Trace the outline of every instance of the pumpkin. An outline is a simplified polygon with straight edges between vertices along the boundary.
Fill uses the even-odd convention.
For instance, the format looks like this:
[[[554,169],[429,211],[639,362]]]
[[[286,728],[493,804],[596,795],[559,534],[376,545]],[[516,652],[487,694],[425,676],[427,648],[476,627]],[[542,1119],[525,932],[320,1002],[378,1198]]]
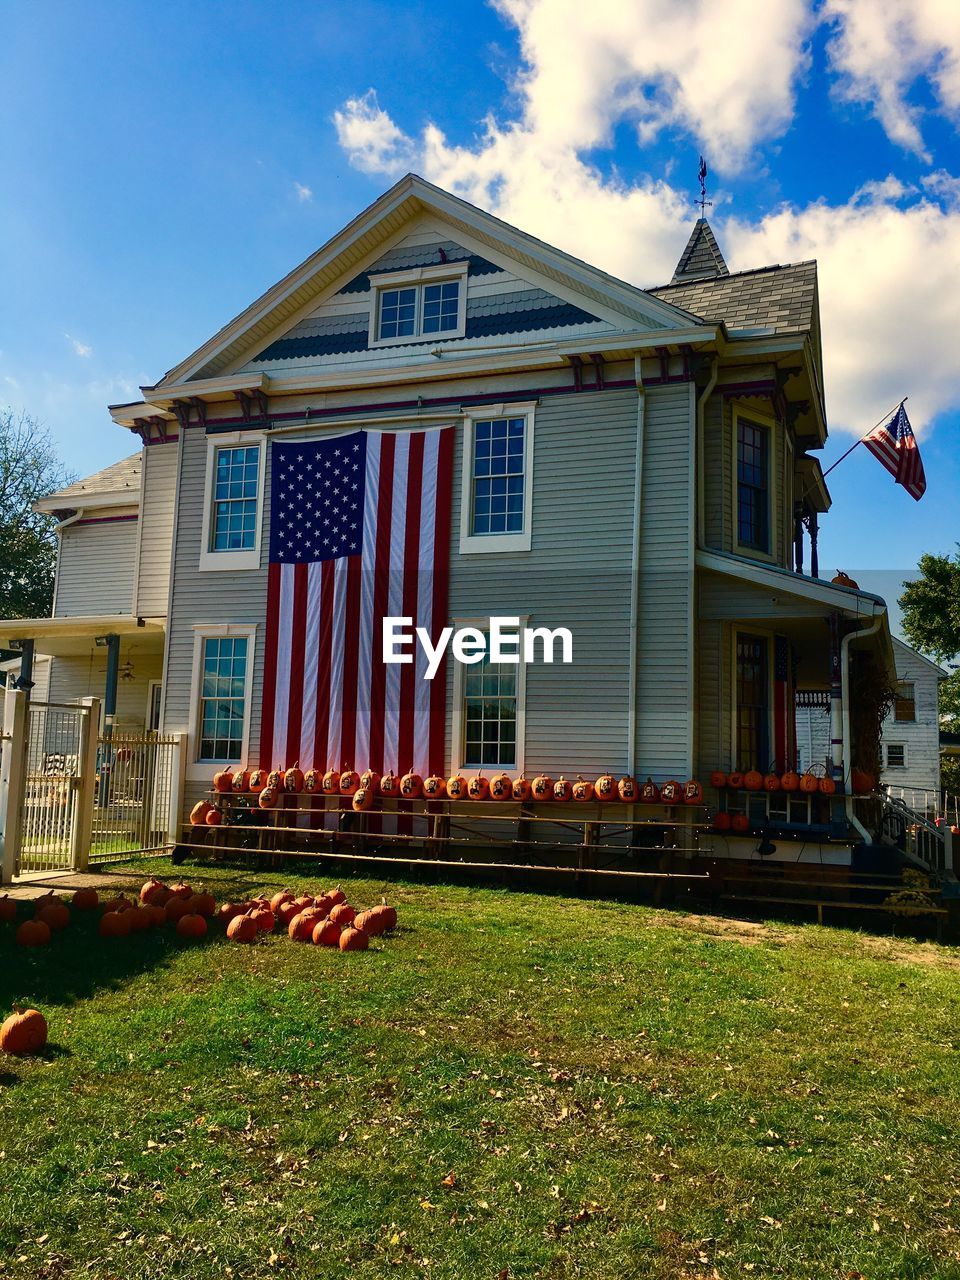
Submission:
[[[212,894],[205,892],[200,892],[191,896],[188,901],[188,905],[193,913],[201,915],[208,919],[213,917],[217,909],[216,900]]]
[[[553,780],[547,775],[539,775],[535,777],[531,786],[531,793],[533,801],[544,801],[552,799],[554,787]]]
[[[710,787],[718,790],[726,788],[728,784],[728,778],[726,773],[720,770],[714,770],[710,776]]]
[[[133,904],[122,894],[102,904],[102,910],[105,912],[121,912],[129,908]]]
[[[174,896],[167,903],[164,908],[166,922],[171,923],[177,922],[183,915],[188,914],[190,909],[188,904],[188,900]]]
[[[625,803],[632,804],[637,801],[639,794],[639,789],[635,779],[629,776],[624,776],[619,779],[617,786],[617,790],[621,801]]]
[[[304,780],[304,775],[297,765],[285,770],[283,774],[282,783],[282,789],[288,793],[299,793],[303,790]]]
[[[279,799],[279,792],[274,788],[268,786],[259,793],[258,800],[258,806],[262,809],[272,809],[276,807]]]
[[[796,771],[788,770],[781,777],[780,781],[782,791],[789,793],[793,793],[799,790],[801,781],[799,774]]]
[[[224,818],[223,814],[219,809],[211,807],[208,811],[205,818],[205,824],[208,826],[217,826],[224,825]]]
[[[333,906],[346,901],[346,896],[339,884],[335,889],[327,891],[324,896],[330,903]]]
[[[169,890],[164,882],[154,877],[143,884],[139,892],[139,899],[141,903],[148,903],[152,904],[163,894],[169,895]]]
[[[562,774],[559,779],[553,784],[553,799],[560,802],[567,802],[571,799],[573,790],[572,785]]]
[[[288,889],[284,889],[273,895],[269,903],[271,909],[275,914],[283,903],[294,900],[295,896],[292,890]]]
[[[331,910],[327,918],[343,927],[350,924],[355,920],[356,912],[354,908],[346,902],[335,904]]]
[[[660,802],[660,790],[649,776],[646,781],[640,788],[640,802],[647,804],[656,804]]]
[[[16,932],[15,939],[18,944],[29,947],[41,946],[50,943],[51,931],[49,926],[44,920],[32,919],[22,922]]]
[[[189,912],[179,918],[176,925],[176,933],[180,936],[190,938],[197,938],[205,936],[208,930],[207,921],[201,914]]]
[[[748,816],[745,814],[736,814],[732,816],[731,823],[732,830],[737,833],[744,833],[749,831],[750,823]]]
[[[99,924],[99,934],[103,937],[117,937],[126,936],[130,933],[131,925],[127,910],[121,911],[109,911],[101,916]]]
[[[15,1056],[21,1056],[39,1052],[47,1043],[48,1027],[44,1016],[36,1009],[22,1009],[16,1006],[15,1011],[0,1025],[0,1052]]]
[[[273,769],[268,772],[266,782],[266,788],[272,789],[279,792],[282,788],[283,776],[283,770]]]
[[[259,932],[272,932],[275,926],[276,920],[275,916],[266,903],[259,903],[252,907],[249,914]]]
[[[423,795],[428,799],[434,800],[443,798],[446,794],[446,781],[442,776],[436,775],[431,775],[424,780],[423,785]]]
[[[237,917],[243,915],[246,909],[243,905],[231,902],[225,902],[219,908],[217,912],[217,919],[224,924],[229,925],[232,920]]]
[[[190,884],[181,880],[170,888],[171,895],[186,900],[193,896],[194,890]]]
[[[736,770],[729,773],[727,779],[727,786],[735,790],[740,789],[743,785],[743,775],[740,771]]]
[[[322,789],[322,774],[316,769],[310,769],[304,772],[303,779],[303,792],[310,795],[319,793]]]
[[[683,802],[684,792],[683,785],[679,782],[675,780],[667,780],[660,788],[660,798],[662,803],[669,805],[675,805]]]
[[[341,951],[366,950],[369,945],[369,936],[363,931],[349,925],[340,935],[338,944]]]
[[[238,770],[233,773],[232,780],[232,791],[235,793],[246,793],[249,789],[249,780],[250,776],[248,770]]]
[[[826,776],[818,780],[818,790],[821,794],[828,795],[832,795],[836,793],[837,787],[833,779]]]
[[[512,781],[506,773],[503,773],[490,780],[489,789],[489,795],[492,800],[499,801],[512,801],[513,797]]]
[[[34,918],[47,924],[51,931],[58,931],[67,927],[70,922],[70,911],[59,899],[54,901],[46,902],[36,910]]]
[[[686,804],[695,805],[700,805],[703,801],[703,786],[696,780],[689,780],[684,784],[683,791],[683,799]]]
[[[817,792],[818,788],[819,780],[815,774],[808,770],[800,777],[799,787],[800,791],[805,794],[811,794]]]
[[[74,894],[72,900],[72,905],[74,909],[83,911],[96,909],[99,903],[99,897],[96,889],[92,888],[80,888]]]
[[[422,780],[421,776],[413,772],[409,772],[401,778],[400,787],[400,794],[403,799],[412,799],[419,798],[422,794]]]
[[[193,806],[189,816],[190,825],[204,825],[206,820],[207,813],[213,808],[206,800],[202,800]]]
[[[297,908],[298,912],[303,911],[316,905],[316,900],[313,896],[306,894],[301,894],[294,899],[293,903]]]
[[[616,800],[618,796],[617,783],[615,778],[610,774],[603,774],[597,779],[594,787],[596,798],[600,801],[604,801]]]
[[[378,936],[395,928],[397,921],[397,914],[395,908],[387,906],[386,900],[382,899],[381,904],[356,916],[354,923],[356,928],[360,929],[371,936]]]
[[[851,773],[851,785],[853,793],[859,795],[868,794],[874,790],[876,781],[873,775],[866,771],[855,767]]]
[[[224,769],[215,774],[213,780],[214,789],[220,793],[230,793],[233,789],[233,772],[229,769]]]
[[[512,796],[515,801],[526,802],[530,800],[532,795],[532,783],[522,774],[513,780],[512,785]]]
[[[757,769],[751,769],[744,774],[743,779],[743,788],[750,791],[758,791],[762,789],[763,783],[763,778]]]
[[[17,913],[17,906],[16,901],[10,898],[8,894],[4,894],[0,899],[0,922],[6,923],[10,923],[15,920]]]
[[[851,577],[842,570],[838,570],[836,575],[831,581],[833,585],[839,585],[850,588],[859,589],[859,584]]]
[[[305,908],[298,906],[294,900],[289,900],[283,902],[275,911],[276,918],[282,928],[286,928],[293,917],[301,912]],[[318,904],[317,910],[321,910]]]
[[[462,799],[466,796],[467,784],[465,779],[461,775],[457,774],[452,776],[447,779],[446,788],[448,797],[452,800],[457,800]]]
[[[731,826],[731,815],[725,811],[719,811],[715,816],[713,824],[714,830],[721,832],[730,830]]]
[[[355,812],[362,812],[372,809],[375,796],[374,790],[369,787],[361,786],[353,795],[351,800],[352,808]]]
[[[351,796],[360,788],[360,779],[359,775],[355,770],[344,768],[340,775],[339,782],[339,794],[346,796]]]
[[[395,798],[399,796],[400,792],[400,778],[390,770],[380,778],[379,789],[381,795],[387,798]]]
[[[267,772],[260,768],[250,771],[248,778],[248,790],[252,793],[258,794],[267,786]]]
[[[288,936],[295,941],[311,941],[314,928],[323,918],[315,908],[309,908],[294,916],[288,923]]]
[[[341,926],[330,919],[326,919],[318,921],[313,929],[311,937],[315,945],[337,946],[342,932]]]
[[[582,803],[588,802],[593,800],[595,792],[595,788],[593,783],[582,778],[579,774],[572,788],[572,796],[574,801]]]
[[[151,908],[140,906],[142,907],[132,908],[128,911],[130,930],[131,933],[144,931],[152,927],[155,923],[152,910]]]
[[[340,792],[340,772],[332,768],[323,774],[321,786],[322,793],[329,796],[338,795]]]
[[[256,924],[249,914],[237,914],[228,923],[226,934],[230,940],[241,943],[253,943],[259,931]]]
[[[371,791],[376,795],[380,780],[380,774],[374,770],[368,769],[361,774],[360,781],[360,786]]]
[[[771,793],[775,793],[781,791],[781,781],[779,776],[775,772],[770,772],[763,777],[763,787],[766,792]]]

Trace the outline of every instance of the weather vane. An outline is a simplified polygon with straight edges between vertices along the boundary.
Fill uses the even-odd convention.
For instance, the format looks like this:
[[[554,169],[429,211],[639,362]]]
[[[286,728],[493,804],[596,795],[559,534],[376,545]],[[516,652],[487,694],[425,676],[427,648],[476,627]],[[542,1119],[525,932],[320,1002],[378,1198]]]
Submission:
[[[707,198],[706,189],[706,181],[708,172],[708,168],[704,157],[700,154],[699,161],[698,175],[700,190],[700,198],[694,202],[700,205],[700,214],[701,220],[704,216],[706,207],[712,207],[713,202]]]

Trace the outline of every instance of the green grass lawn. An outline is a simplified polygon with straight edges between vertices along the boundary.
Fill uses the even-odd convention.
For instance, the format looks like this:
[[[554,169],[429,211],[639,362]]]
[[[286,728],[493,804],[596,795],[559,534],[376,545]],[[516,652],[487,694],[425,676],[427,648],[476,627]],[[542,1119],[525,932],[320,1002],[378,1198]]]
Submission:
[[[17,949],[9,926],[0,927],[0,1009],[24,999],[47,1012],[53,1045],[45,1058],[0,1062],[0,1276],[59,1277],[378,1277],[485,1278],[864,1277],[874,1280],[960,1276],[960,953],[805,924],[753,927],[602,901],[357,879],[346,886],[351,900],[368,906],[385,890],[400,912],[400,932],[364,953],[343,954],[271,937],[251,949],[214,937],[204,945],[181,944],[169,931],[101,942],[92,920],[76,923],[44,952]],[[224,898],[266,887],[329,885],[330,879],[183,867]]]

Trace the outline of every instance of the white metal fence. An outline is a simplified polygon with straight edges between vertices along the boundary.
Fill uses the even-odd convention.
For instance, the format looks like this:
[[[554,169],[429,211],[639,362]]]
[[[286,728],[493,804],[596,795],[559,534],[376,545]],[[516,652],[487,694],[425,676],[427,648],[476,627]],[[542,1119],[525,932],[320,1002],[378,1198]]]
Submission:
[[[119,733],[99,740],[96,788],[89,858],[90,863],[114,860],[120,855],[161,848],[167,843],[178,819],[172,807],[179,804],[179,776],[180,736],[148,732],[139,734]]]
[[[908,808],[933,820],[943,817],[951,826],[960,826],[960,797],[943,790],[939,791],[908,788],[884,785],[883,789],[891,799],[902,801]]]

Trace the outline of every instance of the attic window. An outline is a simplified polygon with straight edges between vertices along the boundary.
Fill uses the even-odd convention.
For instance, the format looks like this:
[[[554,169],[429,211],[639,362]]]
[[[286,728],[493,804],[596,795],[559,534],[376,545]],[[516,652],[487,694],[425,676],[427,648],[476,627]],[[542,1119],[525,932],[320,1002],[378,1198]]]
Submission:
[[[448,338],[463,336],[465,325],[465,306],[467,263],[461,262],[420,268],[407,272],[394,272],[371,279],[372,300],[369,343],[371,347],[422,341],[428,341],[431,337]]]

